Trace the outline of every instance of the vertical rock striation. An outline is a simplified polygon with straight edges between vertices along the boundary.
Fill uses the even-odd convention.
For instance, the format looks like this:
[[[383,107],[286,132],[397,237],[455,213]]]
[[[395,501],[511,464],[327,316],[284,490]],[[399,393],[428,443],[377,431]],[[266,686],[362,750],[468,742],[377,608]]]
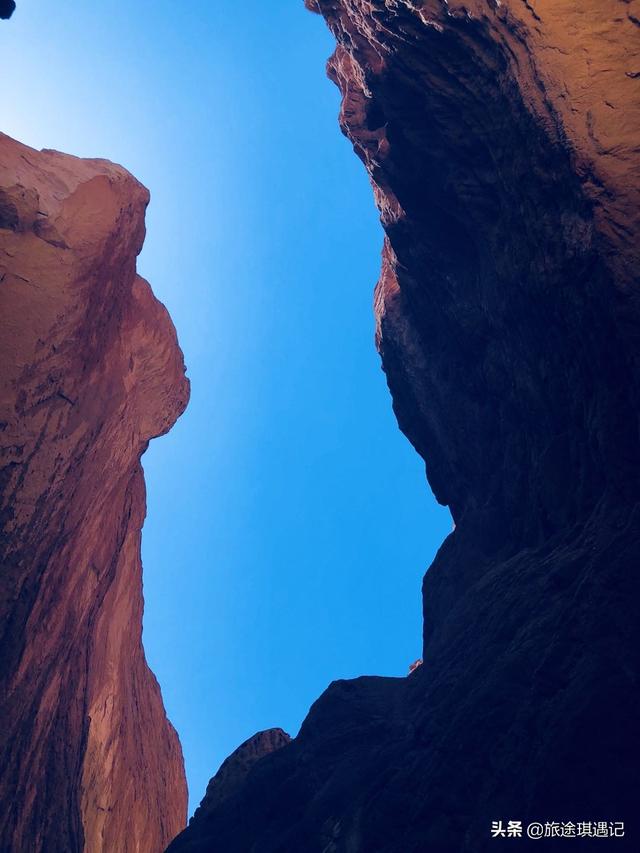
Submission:
[[[158,685],[146,663],[141,638],[143,605],[139,540],[145,513],[145,490],[140,458],[152,438],[168,431],[185,407],[190,391],[171,318],[136,271],[136,257],[142,246],[148,192],[122,168],[101,160],[82,160],[52,151],[37,152],[0,134],[0,613],[0,851],[45,853],[157,853],[185,825],[186,788],[180,743],[165,714]]]
[[[340,123],[369,172],[385,232],[381,277],[375,295],[377,342],[400,427],[426,462],[428,479],[438,500],[450,507],[456,525],[424,578],[424,663],[405,679],[364,678],[332,684],[312,708],[296,740],[250,772],[242,789],[204,825],[192,825],[171,848],[175,851],[350,853],[478,853],[500,844],[490,836],[491,821],[626,822],[626,836],[614,840],[619,850],[640,850],[637,804],[639,799],[640,507],[640,280],[640,4],[635,0],[307,0],[307,6],[324,16],[338,43],[328,71],[343,93]]]

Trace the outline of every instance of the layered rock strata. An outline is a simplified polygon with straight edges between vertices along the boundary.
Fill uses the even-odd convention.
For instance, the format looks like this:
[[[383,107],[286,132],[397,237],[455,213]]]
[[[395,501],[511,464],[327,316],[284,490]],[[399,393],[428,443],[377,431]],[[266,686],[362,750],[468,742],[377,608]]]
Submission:
[[[0,135],[0,667],[0,850],[35,853],[158,853],[186,823],[186,788],[180,744],[163,708],[159,686],[147,665],[141,641],[143,599],[139,540],[145,513],[145,485],[140,459],[151,438],[167,432],[184,408],[190,391],[171,318],[136,271],[136,258],[142,246],[148,192],[122,168],[102,160],[83,160],[52,151],[39,152]]]
[[[292,744],[261,761],[212,819],[186,831],[173,851],[349,853],[474,853],[495,848],[492,821],[588,823],[625,821],[625,835],[613,841],[619,850],[638,850],[639,738],[640,386],[639,225],[640,203],[640,4],[635,0],[308,0],[307,6],[324,16],[338,43],[328,69],[343,95],[340,123],[368,170],[385,232],[382,271],[375,295],[377,342],[400,427],[426,462],[428,480],[438,500],[450,507],[456,525],[424,578],[424,663],[405,679],[367,678],[335,683],[317,701]]]

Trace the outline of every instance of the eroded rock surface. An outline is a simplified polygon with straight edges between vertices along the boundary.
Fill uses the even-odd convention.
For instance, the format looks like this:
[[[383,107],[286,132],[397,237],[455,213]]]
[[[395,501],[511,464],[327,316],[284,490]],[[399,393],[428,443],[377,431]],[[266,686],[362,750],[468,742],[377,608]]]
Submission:
[[[491,821],[626,822],[626,836],[606,842],[622,850],[640,850],[637,814],[639,797],[640,507],[639,375],[640,5],[636,0],[308,0],[307,5],[324,16],[338,43],[328,71],[343,93],[340,123],[369,172],[386,235],[376,296],[377,340],[399,425],[425,460],[432,491],[451,509],[456,525],[424,578],[424,664],[404,679],[365,678],[332,684],[312,708],[293,744],[259,762],[239,792],[205,825],[190,827],[171,851],[350,853],[479,853],[504,843],[490,837]],[[504,842],[529,847],[526,838]]]
[[[291,737],[279,727],[259,732],[247,740],[226,759],[209,783],[204,797],[188,824],[197,832],[205,832],[208,824],[215,821],[218,810],[226,808],[228,804],[241,789],[249,773],[261,759],[291,743]],[[181,849],[182,839],[180,835],[167,850]]]
[[[175,731],[166,718],[158,685],[147,665],[141,641],[142,611],[140,536],[145,513],[145,488],[140,459],[150,439],[167,431],[185,407],[190,391],[171,318],[136,271],[136,257],[143,243],[147,191],[122,168],[102,160],[82,160],[53,151],[38,152],[0,134],[0,649],[0,850],[24,853],[158,853],[186,823],[186,787],[181,750]]]

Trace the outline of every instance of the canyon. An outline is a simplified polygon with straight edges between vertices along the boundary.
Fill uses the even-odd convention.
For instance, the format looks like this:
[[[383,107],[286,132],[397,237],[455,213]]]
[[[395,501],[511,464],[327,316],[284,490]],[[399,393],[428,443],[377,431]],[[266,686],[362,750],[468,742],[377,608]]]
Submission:
[[[149,193],[116,164],[32,149],[0,134],[0,626],[0,851],[39,853],[424,853],[483,853],[501,842],[491,837],[492,822],[625,822],[615,849],[637,851],[639,798],[640,532],[640,240],[640,0],[306,0],[307,8],[324,18],[337,43],[327,71],[342,93],[340,125],[367,171],[385,234],[380,278],[375,291],[376,342],[400,428],[425,463],[429,486],[456,523],[423,578],[423,661],[405,678],[369,677],[333,682],[314,704],[295,739],[278,728],[255,734],[221,765],[188,827],[182,753],[142,647],[141,530],[145,513],[145,486],[140,460],[150,440],[168,431],[187,405],[189,385],[171,318],[136,271]],[[10,2],[0,5],[0,18],[14,11]]]
[[[638,850],[639,595],[640,511],[639,369],[640,5],[636,0],[424,0],[307,0],[307,8],[323,16],[338,43],[327,70],[342,92],[341,126],[368,171],[385,233],[381,276],[375,292],[376,339],[400,428],[425,461],[428,480],[437,499],[450,508],[456,526],[424,577],[423,663],[406,678],[365,677],[333,683],[313,706],[296,738],[254,764],[243,783],[219,804],[209,803],[169,848],[171,853],[304,851],[308,853],[479,853],[501,843],[491,837],[492,822],[605,822],[625,821],[625,835],[614,840],[618,849]]]
[[[145,488],[140,458],[152,438],[167,432],[184,408],[190,395],[183,360],[169,316],[136,270],[136,257],[142,247],[148,192],[122,168],[101,160],[83,160],[53,151],[39,152],[0,134],[0,562],[0,648],[0,851],[46,853],[161,851],[186,822],[187,794],[180,743],[164,712],[159,686],[147,665],[141,641],[143,608],[140,539],[145,512]]]

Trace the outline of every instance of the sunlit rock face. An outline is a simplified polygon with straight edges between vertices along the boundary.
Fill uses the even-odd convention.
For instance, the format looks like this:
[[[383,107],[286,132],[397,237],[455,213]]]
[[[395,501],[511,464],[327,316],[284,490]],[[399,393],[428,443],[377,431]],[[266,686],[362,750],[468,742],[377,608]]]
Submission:
[[[375,302],[378,345],[400,427],[426,462],[428,480],[438,500],[450,507],[456,524],[424,578],[424,663],[405,679],[366,678],[334,683],[314,705],[292,745],[262,760],[233,798],[205,825],[189,827],[172,851],[351,853],[473,853],[495,849],[491,821],[552,822],[626,821],[626,836],[615,841],[620,849],[638,850],[638,797],[640,484],[639,393],[640,316],[638,270],[640,195],[640,3],[617,0],[448,0],[308,0],[307,6],[324,16],[338,43],[328,71],[343,93],[340,123],[370,175],[386,236]]]
[[[52,151],[37,152],[0,134],[0,649],[0,850],[23,853],[120,853],[158,853],[186,823],[186,788],[180,744],[165,714],[158,685],[146,663],[141,641],[142,600],[140,538],[145,511],[145,490],[140,458],[150,439],[167,431],[185,407],[189,390],[173,324],[145,281],[136,274],[136,257],[143,243],[147,191],[122,168],[101,160],[82,160]]]

